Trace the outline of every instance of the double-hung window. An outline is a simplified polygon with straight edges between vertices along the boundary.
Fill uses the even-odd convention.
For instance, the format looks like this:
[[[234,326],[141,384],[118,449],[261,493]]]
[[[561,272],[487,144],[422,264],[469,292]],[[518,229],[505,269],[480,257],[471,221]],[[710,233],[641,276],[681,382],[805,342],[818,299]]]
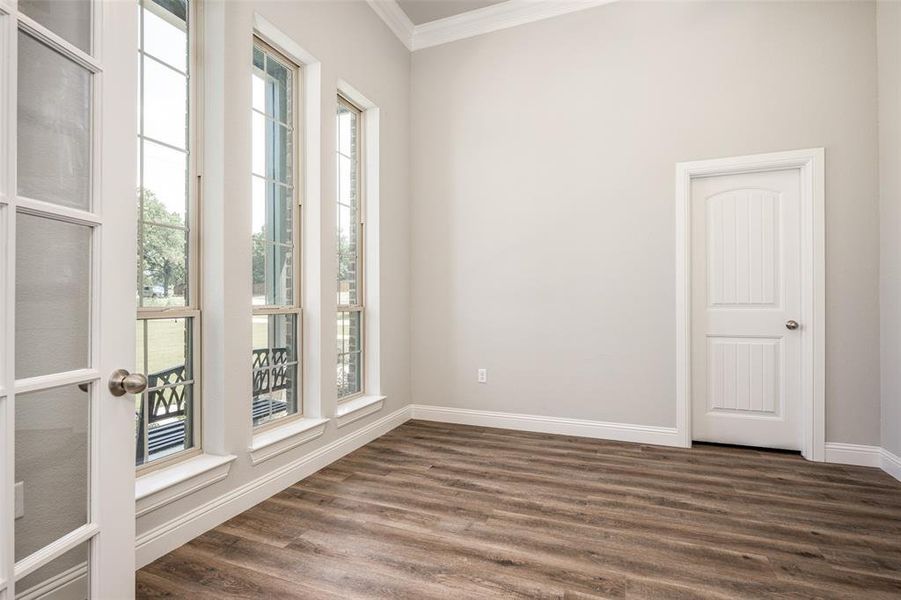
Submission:
[[[363,278],[364,256],[363,250],[364,216],[362,197],[361,136],[362,111],[343,97],[339,95],[337,107],[337,270],[337,394],[339,403],[364,394],[364,301]]]
[[[197,150],[192,99],[196,91],[194,56],[194,17],[197,0],[139,0],[139,86],[138,173],[137,368],[148,376],[148,388],[136,398],[136,462],[139,466],[200,451],[198,364],[200,320],[198,261]]]
[[[299,358],[301,323],[299,250],[300,222],[300,207],[297,196],[297,119],[299,67],[260,39],[254,39],[252,81],[252,296],[252,420],[255,427],[302,413]]]

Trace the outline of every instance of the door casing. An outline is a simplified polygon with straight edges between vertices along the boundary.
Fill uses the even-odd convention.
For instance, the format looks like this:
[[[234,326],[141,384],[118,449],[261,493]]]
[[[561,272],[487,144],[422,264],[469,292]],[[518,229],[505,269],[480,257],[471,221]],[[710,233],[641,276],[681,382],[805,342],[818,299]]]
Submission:
[[[800,150],[677,163],[675,171],[676,187],[676,229],[675,234],[676,286],[676,426],[678,438],[682,447],[691,447],[692,359],[691,353],[692,309],[691,285],[692,249],[691,214],[691,183],[693,178],[792,169],[798,169],[800,174],[801,230],[801,306],[800,321],[804,329],[801,342],[801,409],[803,434],[802,455],[810,461],[825,461],[825,163],[825,152],[823,148]]]

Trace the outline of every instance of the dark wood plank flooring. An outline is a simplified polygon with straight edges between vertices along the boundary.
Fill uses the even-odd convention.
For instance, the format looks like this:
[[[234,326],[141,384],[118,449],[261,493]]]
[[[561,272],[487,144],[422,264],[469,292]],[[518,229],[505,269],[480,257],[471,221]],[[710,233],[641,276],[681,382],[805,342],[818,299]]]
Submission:
[[[138,598],[389,598],[393,599],[546,598],[675,598],[901,598],[901,484],[878,469],[810,463],[794,454],[704,445],[688,450],[416,421],[411,421],[140,570],[137,575]]]

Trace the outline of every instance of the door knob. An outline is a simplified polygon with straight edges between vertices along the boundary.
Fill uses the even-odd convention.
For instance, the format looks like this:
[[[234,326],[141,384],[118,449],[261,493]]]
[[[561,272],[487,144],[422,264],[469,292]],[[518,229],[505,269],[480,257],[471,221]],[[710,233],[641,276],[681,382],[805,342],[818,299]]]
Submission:
[[[785,325],[788,330],[795,330],[799,328],[799,325],[797,321],[793,320],[789,320],[787,321],[786,321]]]
[[[143,392],[147,386],[147,379],[145,375],[138,373],[130,373],[124,369],[117,369],[110,377],[108,385],[111,393],[115,396],[122,396],[126,394],[137,394]]]

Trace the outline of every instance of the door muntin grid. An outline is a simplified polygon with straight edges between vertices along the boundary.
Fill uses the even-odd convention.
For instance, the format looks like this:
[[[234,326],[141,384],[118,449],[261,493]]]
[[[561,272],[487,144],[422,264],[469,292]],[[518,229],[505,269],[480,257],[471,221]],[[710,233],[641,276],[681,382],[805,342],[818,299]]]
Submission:
[[[100,16],[91,1],[73,2],[69,7],[82,15],[72,23],[52,19],[57,13],[35,10],[41,3],[22,0],[17,10],[0,8],[0,41],[6,51],[0,72],[4,89],[17,90],[2,99],[2,150],[8,161],[0,171],[0,224],[2,228],[2,274],[3,355],[0,386],[0,421],[6,442],[3,452],[9,457],[2,469],[5,492],[2,503],[4,540],[0,553],[0,589],[10,598],[60,571],[86,565],[98,530],[96,508],[91,501],[96,491],[98,412],[98,279],[101,217],[97,195],[99,168],[95,151],[99,146],[98,119],[101,64],[91,53]],[[18,520],[14,513],[15,482],[22,480],[24,515]]]

